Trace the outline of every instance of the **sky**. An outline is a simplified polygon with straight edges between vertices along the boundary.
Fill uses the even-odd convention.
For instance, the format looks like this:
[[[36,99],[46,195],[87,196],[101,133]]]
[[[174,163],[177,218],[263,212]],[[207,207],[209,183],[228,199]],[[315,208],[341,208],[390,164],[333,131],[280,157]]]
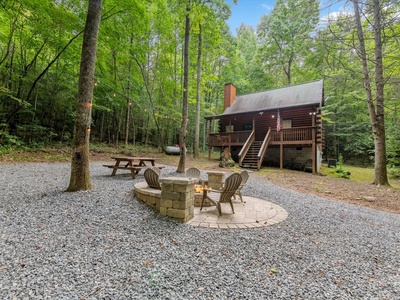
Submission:
[[[273,7],[276,0],[239,0],[237,5],[232,4],[233,0],[225,0],[230,5],[232,10],[232,14],[230,18],[227,23],[229,24],[232,33],[236,36],[236,28],[240,27],[241,23],[245,23],[247,26],[252,25],[255,31],[260,19],[264,14],[269,14]]]
[[[269,14],[272,10],[275,2],[275,0],[238,0],[238,4],[234,5],[232,0],[225,0],[231,6],[232,14],[227,23],[229,24],[232,34],[236,35],[236,28],[240,28],[241,22],[248,26],[251,25],[256,30],[261,17],[265,14]],[[321,18],[323,18],[328,14],[334,14],[335,10],[337,12],[342,9],[342,0],[320,0],[321,4],[320,6],[321,10]]]

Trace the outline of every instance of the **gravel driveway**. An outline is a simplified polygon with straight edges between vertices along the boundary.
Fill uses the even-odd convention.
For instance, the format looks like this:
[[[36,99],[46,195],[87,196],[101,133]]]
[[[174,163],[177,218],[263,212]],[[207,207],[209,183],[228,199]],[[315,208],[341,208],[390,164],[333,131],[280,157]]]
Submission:
[[[111,171],[98,162],[91,164],[93,190],[73,193],[64,192],[69,183],[70,165],[62,163],[1,164],[0,173],[0,299],[400,299],[400,216],[328,200],[283,189],[252,175],[243,191],[245,195],[261,198],[280,205],[288,211],[289,217],[283,223],[258,229],[236,230],[205,229],[179,223],[158,213],[132,197],[133,183],[144,180],[142,173],[133,181],[128,173],[119,173],[114,178],[110,176]],[[163,176],[175,175],[176,167],[167,167],[161,171]]]

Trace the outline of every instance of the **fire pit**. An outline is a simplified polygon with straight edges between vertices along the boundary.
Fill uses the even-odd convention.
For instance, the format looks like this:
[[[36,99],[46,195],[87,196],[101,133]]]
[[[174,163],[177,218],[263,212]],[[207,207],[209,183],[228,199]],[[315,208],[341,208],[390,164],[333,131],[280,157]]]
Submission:
[[[197,193],[203,193],[203,188],[204,188],[203,186],[199,184],[195,184],[194,189],[196,194]],[[206,188],[208,187],[206,186],[205,186]]]
[[[194,206],[196,207],[200,207],[201,205],[202,200],[203,196],[203,189],[208,187],[206,186],[208,185],[195,184],[194,189]],[[214,205],[209,201],[206,199],[203,204],[203,207],[206,207]]]

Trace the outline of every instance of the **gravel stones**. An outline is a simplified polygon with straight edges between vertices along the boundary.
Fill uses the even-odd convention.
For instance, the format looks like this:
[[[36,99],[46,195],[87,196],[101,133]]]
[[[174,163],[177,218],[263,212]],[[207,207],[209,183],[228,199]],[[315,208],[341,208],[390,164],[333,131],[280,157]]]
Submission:
[[[398,299],[400,291],[400,216],[325,199],[279,188],[253,174],[242,191],[244,195],[260,198],[278,204],[288,211],[289,217],[280,224],[257,229],[239,230],[225,230],[198,228],[164,217],[132,196],[133,184],[144,180],[141,172],[134,181],[128,172],[110,176],[110,170],[96,162],[91,164],[92,191],[65,193],[69,180],[70,165],[61,163],[2,164],[0,171],[0,299]],[[163,176],[177,176],[175,167],[167,167],[161,171]]]

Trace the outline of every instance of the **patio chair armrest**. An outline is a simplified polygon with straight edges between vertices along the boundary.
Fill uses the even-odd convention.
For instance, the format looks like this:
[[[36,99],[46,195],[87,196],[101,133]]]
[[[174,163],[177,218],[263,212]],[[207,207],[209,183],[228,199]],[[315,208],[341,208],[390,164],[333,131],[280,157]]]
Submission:
[[[210,192],[214,192],[221,193],[222,191],[223,190],[219,190],[208,188],[203,188],[203,192],[205,193]]]

